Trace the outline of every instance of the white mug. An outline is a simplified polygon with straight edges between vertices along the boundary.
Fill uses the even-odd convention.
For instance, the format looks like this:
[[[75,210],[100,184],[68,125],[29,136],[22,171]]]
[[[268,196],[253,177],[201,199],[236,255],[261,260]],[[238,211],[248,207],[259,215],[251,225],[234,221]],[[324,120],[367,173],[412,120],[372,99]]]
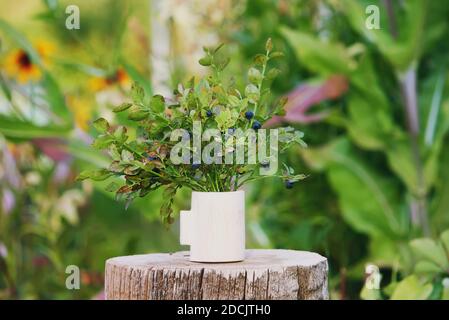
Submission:
[[[244,260],[245,246],[245,196],[244,191],[224,192],[194,192],[192,194],[191,211],[180,211],[180,243],[186,245],[190,245],[190,261],[199,262],[234,262]]]

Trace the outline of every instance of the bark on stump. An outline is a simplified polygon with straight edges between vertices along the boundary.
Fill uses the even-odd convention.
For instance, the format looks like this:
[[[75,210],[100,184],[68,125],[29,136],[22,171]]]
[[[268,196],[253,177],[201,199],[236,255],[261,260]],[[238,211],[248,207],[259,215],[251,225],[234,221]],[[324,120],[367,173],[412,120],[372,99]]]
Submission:
[[[210,264],[190,262],[188,258],[188,252],[179,252],[171,254],[151,254],[117,257],[106,260],[105,281],[105,289],[106,299],[174,300],[181,299],[205,300],[212,299],[237,299],[241,300],[266,299],[296,299],[300,300],[319,299],[328,299],[328,266],[326,258],[316,253],[302,251],[284,250],[246,250],[245,261],[233,263],[216,263]]]

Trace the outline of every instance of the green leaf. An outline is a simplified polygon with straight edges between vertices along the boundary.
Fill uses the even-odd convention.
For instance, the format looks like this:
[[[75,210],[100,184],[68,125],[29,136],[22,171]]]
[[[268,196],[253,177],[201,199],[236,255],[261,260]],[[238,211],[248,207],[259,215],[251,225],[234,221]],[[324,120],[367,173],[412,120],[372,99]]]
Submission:
[[[449,148],[445,147],[442,149],[442,153],[438,159],[440,164],[437,177],[436,186],[435,198],[433,204],[434,208],[433,213],[431,216],[432,221],[432,225],[441,226],[449,226],[449,197],[447,196],[449,193],[449,165],[443,165],[449,163]],[[445,146],[449,145],[449,137],[442,141]]]
[[[388,162],[391,168],[403,182],[411,193],[417,194],[421,191],[418,183],[418,179],[415,165],[413,162],[413,156],[409,141],[404,138],[403,140],[391,141],[391,142],[387,150],[386,149]]]
[[[164,112],[165,108],[165,100],[163,96],[159,95],[156,95],[152,97],[150,104],[150,107],[154,113],[160,113]]]
[[[286,97],[281,97],[278,102],[275,109],[273,114],[276,115],[280,116],[284,116],[286,113],[285,108],[284,108],[286,103],[288,102],[288,98]]]
[[[370,289],[365,285],[362,289],[362,290],[360,294],[360,298],[364,300],[381,300],[382,298],[381,290],[379,289]]]
[[[215,118],[216,123],[219,130],[223,131],[226,129],[230,128],[235,125],[238,115],[234,114],[228,109],[223,109]]]
[[[255,64],[261,66],[262,66],[267,62],[267,58],[266,55],[262,54],[257,54],[254,58],[254,60],[253,58]]]
[[[16,118],[8,117],[0,114],[0,131],[5,137],[10,138],[29,139],[41,137],[62,137],[67,136],[71,129],[70,127],[49,125],[45,126],[38,126],[32,123],[27,121],[23,121]]]
[[[228,57],[223,57],[219,56],[221,57],[214,57],[214,64],[218,67],[216,68],[220,71],[224,70],[229,63],[230,62],[230,58]]]
[[[241,101],[238,97],[231,95],[229,95],[228,98],[228,102],[231,107],[236,107],[240,105],[240,101]]]
[[[145,92],[146,96],[150,96],[153,94],[153,90],[150,81],[135,68],[130,64],[125,61],[125,60],[121,59],[120,61],[126,71],[133,80],[134,81],[140,84],[143,88]]]
[[[449,229],[440,234],[440,238],[441,242],[443,245],[446,251],[446,253],[449,260]]]
[[[68,140],[68,150],[76,159],[80,160],[89,165],[94,165],[97,167],[106,167],[109,165],[109,161],[108,157],[94,149],[83,141],[72,139]]]
[[[270,52],[269,58],[270,56],[270,59],[278,58],[280,57],[284,57],[284,53],[279,51],[275,51],[271,53]]]
[[[272,39],[270,38],[268,38],[266,42],[265,47],[266,51],[270,52],[270,50],[271,52],[273,48]]]
[[[355,229],[375,237],[386,237],[392,239],[407,236],[409,223],[407,213],[400,210],[399,206],[400,190],[398,185],[391,183],[390,177],[373,170],[356,152],[347,139],[339,139],[320,149],[301,149],[301,153],[307,163],[320,170],[326,168],[329,181],[339,200],[339,206],[345,220]]]
[[[204,57],[199,60],[199,64],[203,66],[210,66],[212,64],[212,60],[210,56],[205,56],[207,57]]]
[[[101,181],[105,180],[113,175],[114,174],[110,172],[105,169],[101,169],[99,170],[86,170],[81,172],[77,178],[77,180],[82,181],[80,180],[90,179],[96,181]]]
[[[266,77],[268,80],[272,80],[276,78],[281,72],[281,70],[276,68],[272,68],[274,69],[270,69],[266,76]]]
[[[283,27],[281,29],[281,33],[287,40],[293,48],[297,56],[303,64],[304,64],[311,70],[323,75],[328,76],[336,73],[348,75],[357,65],[349,53],[348,50],[339,43],[325,42],[317,37],[303,32],[296,31]]]
[[[355,30],[376,46],[381,53],[398,69],[402,70],[406,70],[412,63],[418,59],[424,46],[423,42],[426,37],[425,30],[429,30],[425,26],[428,2],[419,0],[410,0],[403,3],[399,8],[397,15],[401,17],[401,22],[397,37],[391,36],[389,28],[373,29],[366,28],[365,20],[367,16],[365,12],[366,7],[357,0],[343,0],[341,1],[335,1],[331,3],[344,13],[352,27]],[[388,13],[383,11],[380,18],[387,17]],[[384,25],[389,21],[383,20]]]
[[[224,43],[220,43],[217,47],[213,49],[213,52],[214,54],[218,52],[224,45]]]
[[[5,81],[2,75],[0,73],[0,86],[5,96],[8,100],[9,101],[11,101],[12,98],[11,91]]]
[[[128,119],[131,120],[135,121],[139,121],[143,120],[147,118],[149,114],[148,111],[139,109],[131,111],[128,115]]]
[[[441,273],[442,269],[435,264],[435,263],[428,261],[418,261],[415,266],[414,268],[414,272],[418,274],[436,274]]]
[[[65,124],[72,124],[73,120],[73,117],[66,104],[66,100],[64,94],[62,93],[58,84],[54,78],[48,72],[44,71],[44,75],[42,81],[44,87],[46,92],[46,96],[47,100],[50,105],[52,112],[63,119]]]
[[[161,206],[160,213],[163,223],[166,225],[173,223],[174,221],[172,214],[173,214],[173,209],[172,207],[176,193],[178,188],[175,186],[170,185],[164,190],[163,195],[164,202]]]
[[[134,158],[133,154],[129,151],[125,149],[123,149],[121,153],[121,157],[122,161],[126,162],[130,162],[130,161],[134,160]]]
[[[96,119],[93,123],[94,128],[98,131],[102,133],[103,133],[107,132],[110,128],[110,126],[107,120],[103,118]]]
[[[416,275],[411,275],[399,282],[391,297],[391,300],[423,300],[427,299],[430,295],[432,291],[432,284],[429,283],[425,284],[421,283]]]
[[[131,103],[122,103],[122,104],[114,108],[113,107],[113,112],[117,113],[120,112],[124,111],[130,108],[133,104]]]
[[[131,90],[131,95],[132,99],[135,104],[142,104],[144,101],[145,93],[142,86],[137,82],[133,82]]]
[[[258,88],[253,84],[250,84],[246,86],[245,91],[245,96],[250,100],[248,101],[254,104],[258,102],[260,97],[260,93]]]
[[[108,149],[108,152],[110,156],[113,160],[119,160],[121,159],[121,155],[116,144],[112,144]]]
[[[105,191],[110,192],[116,192],[120,187],[120,185],[115,182],[113,182],[109,183],[105,188]]]
[[[253,67],[254,68],[250,68],[248,72],[248,79],[251,83],[256,85],[260,83],[263,79],[263,77],[260,71],[257,69]]]
[[[126,127],[122,126],[118,126],[115,130],[113,134],[113,137],[121,144],[123,144],[128,138],[127,134],[127,130]]]
[[[357,144],[363,148],[371,150],[379,150],[385,148],[387,142],[391,142],[391,138],[395,136],[397,129],[394,127],[389,108],[383,96],[374,96],[374,92],[378,89],[377,83],[371,83],[365,80],[365,85],[367,85],[372,89],[371,93],[361,92],[357,90],[351,91],[348,98],[348,104],[350,120],[346,123],[346,127],[351,137]]]
[[[444,249],[441,245],[430,239],[423,238],[421,239],[415,239],[411,241],[410,246],[414,254],[419,258],[432,262],[438,266],[444,271],[449,269],[449,263],[448,258]]]
[[[115,141],[114,137],[108,134],[102,134],[98,136],[97,136],[92,144],[92,147],[99,150],[107,148]]]

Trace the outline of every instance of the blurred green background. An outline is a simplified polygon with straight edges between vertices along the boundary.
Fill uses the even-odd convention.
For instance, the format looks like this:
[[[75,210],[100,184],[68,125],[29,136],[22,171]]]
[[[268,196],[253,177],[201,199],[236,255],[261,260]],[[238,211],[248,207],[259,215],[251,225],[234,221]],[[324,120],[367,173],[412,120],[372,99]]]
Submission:
[[[125,100],[132,81],[140,82],[148,93],[169,94],[178,82],[206,71],[196,63],[202,52],[202,47],[224,42],[232,61],[227,72],[239,81],[246,80],[242,71],[270,36],[276,49],[285,52],[285,58],[275,63],[282,72],[273,85],[276,96],[289,96],[286,117],[274,121],[288,123],[304,131],[308,149],[289,151],[288,160],[297,171],[309,174],[308,178],[288,191],[281,182],[264,181],[247,186],[247,248],[280,248],[315,251],[329,258],[330,272],[329,287],[332,299],[449,299],[449,227],[449,71],[449,1],[281,0],[172,0],[92,1],[24,0],[1,2],[0,10],[0,299],[102,299],[104,263],[107,258],[122,255],[180,250],[177,222],[167,230],[159,221],[161,194],[157,192],[135,202],[128,208],[103,189],[104,183],[75,182],[76,175],[82,170],[107,164],[107,158],[89,147],[94,133],[90,123],[100,115],[113,123],[127,122],[111,112],[111,107]],[[81,290],[67,290],[65,267],[76,264],[81,270]],[[67,5],[78,5],[80,12],[80,29],[66,29]],[[184,189],[175,202],[177,210],[189,208],[189,191]]]

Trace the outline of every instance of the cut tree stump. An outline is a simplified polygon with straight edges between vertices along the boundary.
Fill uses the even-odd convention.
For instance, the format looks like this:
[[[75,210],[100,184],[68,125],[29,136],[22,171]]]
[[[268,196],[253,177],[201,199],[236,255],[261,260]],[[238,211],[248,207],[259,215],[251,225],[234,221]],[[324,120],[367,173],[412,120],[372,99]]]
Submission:
[[[106,261],[105,280],[105,291],[106,299],[173,300],[183,299],[204,300],[229,299],[248,300],[273,299],[277,300],[284,299],[296,300],[328,299],[328,266],[326,258],[316,253],[302,251],[284,250],[245,250],[245,261],[233,263],[195,263],[188,260],[189,252],[179,252],[171,254],[153,254],[126,256],[111,258]]]

